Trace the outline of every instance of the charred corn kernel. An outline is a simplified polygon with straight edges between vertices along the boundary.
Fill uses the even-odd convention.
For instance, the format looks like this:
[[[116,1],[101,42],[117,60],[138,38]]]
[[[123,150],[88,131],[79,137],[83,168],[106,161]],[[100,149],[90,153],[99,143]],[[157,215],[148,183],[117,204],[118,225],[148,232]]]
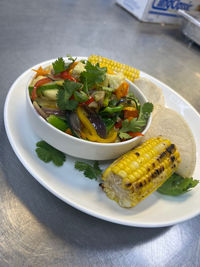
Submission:
[[[125,154],[115,161],[107,168],[103,174],[103,181],[102,188],[109,198],[116,201],[121,207],[129,208],[136,205],[163,184],[176,170],[181,160],[180,155],[175,145],[170,142],[169,140],[162,137],[156,137],[148,140],[140,146]]]
[[[139,78],[140,74],[139,70],[136,69],[124,64],[122,64],[113,60],[103,57],[95,55],[91,55],[88,59],[92,64],[96,64],[99,63],[100,67],[108,67],[106,68],[110,71],[109,72],[113,71],[115,72],[119,72],[123,73],[125,77],[129,80],[133,82],[135,79]]]

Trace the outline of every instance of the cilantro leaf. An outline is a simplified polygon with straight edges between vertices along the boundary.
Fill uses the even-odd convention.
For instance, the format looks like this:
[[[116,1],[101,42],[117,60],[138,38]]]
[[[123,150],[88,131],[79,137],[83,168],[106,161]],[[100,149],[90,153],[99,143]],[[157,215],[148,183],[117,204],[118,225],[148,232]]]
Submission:
[[[80,89],[82,85],[82,84],[68,80],[65,80],[63,84],[63,88],[59,88],[57,95],[57,103],[58,107],[62,110],[75,110],[78,105],[78,101],[77,101],[73,99],[70,100],[71,97],[75,91]]]
[[[73,99],[72,100],[68,100],[66,103],[65,109],[68,110],[72,111],[76,110],[77,107],[79,102]]]
[[[151,112],[153,111],[153,104],[148,102],[144,103],[141,107],[139,115],[139,119],[149,120],[148,119],[149,117]]]
[[[138,118],[134,118],[131,120],[130,121],[127,119],[122,122],[122,128],[120,129],[120,133],[135,132],[140,132],[143,130],[147,123],[147,121],[153,109],[153,104],[148,102],[146,103],[145,103],[140,107],[140,111],[139,116]]]
[[[120,138],[123,139],[128,140],[126,139],[130,139],[133,137],[128,134],[129,133],[120,132],[119,135]]]
[[[67,55],[69,61],[72,61],[68,63],[65,63],[64,59],[61,57],[59,58],[54,62],[52,64],[54,71],[55,74],[61,73],[62,72],[69,68],[76,60],[78,58],[73,59],[75,58],[73,58],[69,55]]]
[[[64,153],[56,149],[44,141],[40,141],[36,143],[37,148],[35,150],[39,158],[43,161],[47,163],[51,161],[57,166],[62,166],[64,162],[66,159],[66,157]]]
[[[96,160],[93,164],[93,166],[87,163],[79,161],[77,161],[76,163],[75,161],[75,165],[74,167],[78,170],[83,172],[85,176],[85,177],[96,180],[99,179],[102,173],[102,171],[99,167],[99,164]]]
[[[143,128],[146,124],[146,120],[133,118],[133,119],[129,121],[128,119],[124,120],[122,123],[122,128],[120,129],[120,133],[133,132],[141,132]]]
[[[69,61],[73,61],[69,64],[71,64],[75,62],[77,58],[73,58],[70,54],[67,54],[67,57]]]
[[[52,63],[55,74],[57,74],[64,71],[65,69],[65,63],[63,59],[64,58],[59,58],[54,62]]]
[[[193,178],[184,178],[181,176],[175,173],[160,187],[159,187],[157,191],[162,194],[174,196],[177,196],[185,193],[189,191],[189,189],[190,189],[196,186],[199,182],[198,180],[194,180]]]
[[[84,85],[83,91],[87,92],[89,88],[90,89],[95,85],[103,82],[106,76],[107,68],[105,67],[101,68],[98,63],[95,65],[91,64],[88,60],[85,66],[86,71],[82,72],[80,76],[81,81]]]

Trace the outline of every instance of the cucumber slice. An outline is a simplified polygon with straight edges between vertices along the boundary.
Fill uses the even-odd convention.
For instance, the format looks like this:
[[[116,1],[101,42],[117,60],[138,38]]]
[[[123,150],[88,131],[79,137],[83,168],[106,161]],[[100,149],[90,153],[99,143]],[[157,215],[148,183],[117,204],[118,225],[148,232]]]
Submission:
[[[39,87],[38,89],[40,89],[42,91],[46,90],[59,89],[61,86],[55,82],[51,83],[45,84]]]
[[[44,96],[51,100],[56,100],[57,98],[58,89],[47,89],[49,90],[45,90],[42,92]]]
[[[55,82],[49,83],[41,86],[37,88],[37,94],[40,95],[46,90],[52,90],[59,89],[61,87],[61,83],[57,83],[57,81]],[[33,86],[29,86],[28,91],[29,89],[29,95],[31,96],[33,88],[34,88]]]

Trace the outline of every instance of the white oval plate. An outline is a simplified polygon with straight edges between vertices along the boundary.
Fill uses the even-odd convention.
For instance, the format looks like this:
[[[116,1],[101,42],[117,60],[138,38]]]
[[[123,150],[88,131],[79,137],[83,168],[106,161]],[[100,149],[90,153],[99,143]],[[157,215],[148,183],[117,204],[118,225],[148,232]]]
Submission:
[[[4,109],[4,119],[6,131],[11,145],[17,156],[24,166],[37,181],[56,196],[68,204],[81,211],[101,219],[120,224],[129,226],[146,227],[160,227],[172,225],[186,220],[192,218],[200,213],[200,194],[198,186],[188,193],[178,197],[165,196],[155,192],[135,207],[131,209],[124,209],[120,207],[113,201],[109,200],[101,189],[96,181],[85,178],[83,174],[74,169],[74,164],[77,159],[67,156],[67,160],[62,167],[57,167],[50,163],[46,164],[39,159],[35,152],[36,142],[40,140],[34,133],[31,128],[31,122],[28,121],[26,113],[26,98],[25,89],[33,68],[37,68],[41,65],[51,63],[52,59],[37,65],[24,72],[14,83],[11,87],[7,96]],[[193,177],[199,179],[198,175],[200,172],[199,155],[200,149],[200,116],[190,104],[170,88],[158,80],[142,72],[141,77],[146,77],[151,80],[163,89],[167,106],[177,111],[185,118],[192,130],[196,142],[197,150],[197,159],[196,168]],[[105,162],[99,166],[103,169],[111,162]]]

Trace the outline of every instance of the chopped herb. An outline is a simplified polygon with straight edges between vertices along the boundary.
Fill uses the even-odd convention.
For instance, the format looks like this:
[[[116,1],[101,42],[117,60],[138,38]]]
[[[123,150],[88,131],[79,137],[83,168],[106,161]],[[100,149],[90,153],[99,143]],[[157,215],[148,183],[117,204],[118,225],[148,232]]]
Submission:
[[[120,132],[119,135],[120,138],[123,139],[127,140],[132,138],[133,137],[128,134],[129,133],[121,132]]]
[[[78,58],[75,58],[75,59],[70,56],[72,55],[67,55],[69,61],[72,61],[69,63],[65,63],[64,59],[61,57],[59,58],[54,62],[52,64],[54,71],[55,74],[58,74],[64,71],[70,67],[76,60]]]
[[[75,62],[77,58],[73,58],[70,54],[67,54],[67,57],[69,61],[73,61],[70,63],[74,63]]]
[[[64,153],[56,149],[44,141],[40,141],[36,143],[37,148],[35,150],[39,158],[43,161],[47,163],[51,161],[57,166],[62,166],[64,162],[66,159],[66,157]]]
[[[65,63],[63,59],[64,58],[59,58],[54,62],[52,63],[55,74],[57,74],[61,72],[65,71]]]
[[[147,120],[148,119],[150,115],[153,110],[153,104],[148,102],[146,103],[144,103],[141,108],[140,110],[139,119],[143,119]]]
[[[191,190],[188,190],[196,186],[199,182],[198,180],[194,180],[193,178],[184,178],[181,176],[175,173],[157,190],[159,193],[173,196],[177,196],[185,193]]]
[[[63,84],[64,88],[60,88],[58,91],[57,96],[57,103],[58,107],[62,110],[75,110],[78,105],[78,101],[74,100],[75,99],[70,99],[75,91],[81,88],[82,85],[79,83],[68,80],[65,80]]]
[[[66,63],[65,68],[67,69],[71,67],[73,63],[77,60],[77,58],[73,58],[71,55],[67,54],[67,57],[69,61],[70,61],[72,62]]]
[[[80,76],[81,81],[84,85],[83,90],[87,93],[89,89],[90,89],[95,85],[103,82],[106,76],[107,68],[103,67],[104,68],[99,67],[99,64],[93,65],[88,61],[87,62],[85,66],[86,71],[82,72]]]
[[[99,165],[98,161],[95,161],[93,164],[93,165],[88,164],[88,163],[77,161],[76,163],[75,161],[75,166],[74,166],[77,170],[82,171],[87,178],[96,180],[100,178],[101,177],[102,171],[99,167]]]
[[[108,133],[114,126],[116,122],[116,120],[114,117],[113,119],[109,118],[105,118],[101,117],[101,118],[103,121],[106,127],[106,132]]]
[[[74,95],[75,100],[79,102],[80,103],[86,102],[89,98],[87,94],[84,92],[82,91],[78,92],[80,91],[76,91],[75,90]]]
[[[122,122],[122,128],[120,129],[120,133],[135,132],[141,132],[146,124],[151,112],[152,112],[153,108],[153,104],[149,103],[144,103],[140,109],[139,117],[138,118],[134,118],[131,120],[130,121],[127,119]]]

